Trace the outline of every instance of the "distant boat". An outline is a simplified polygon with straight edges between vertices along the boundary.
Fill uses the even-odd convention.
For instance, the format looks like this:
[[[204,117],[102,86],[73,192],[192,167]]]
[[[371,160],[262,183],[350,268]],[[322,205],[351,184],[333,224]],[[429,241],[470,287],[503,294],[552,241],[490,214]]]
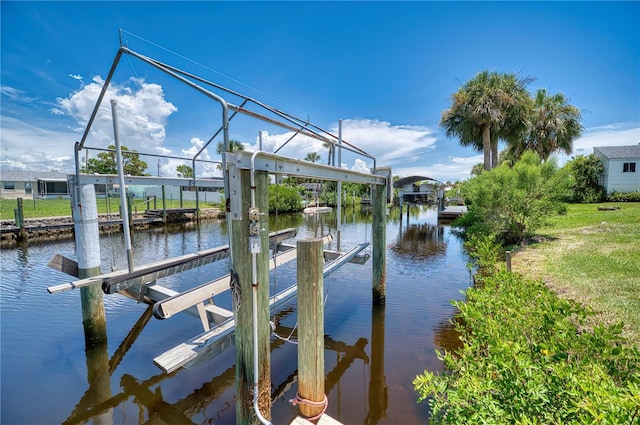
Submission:
[[[322,207],[308,207],[303,209],[303,213],[307,214],[324,213],[332,211],[332,207],[320,206]]]

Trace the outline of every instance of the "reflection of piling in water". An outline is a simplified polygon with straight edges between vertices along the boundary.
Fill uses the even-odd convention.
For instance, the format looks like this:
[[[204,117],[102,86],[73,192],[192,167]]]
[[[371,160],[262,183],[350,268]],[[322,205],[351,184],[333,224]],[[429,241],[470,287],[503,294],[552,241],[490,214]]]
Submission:
[[[364,422],[366,424],[375,424],[386,417],[386,412],[388,400],[388,390],[385,377],[384,368],[385,336],[385,305],[379,306],[372,306],[371,343],[371,357],[370,376],[368,400],[369,403],[367,416]]]

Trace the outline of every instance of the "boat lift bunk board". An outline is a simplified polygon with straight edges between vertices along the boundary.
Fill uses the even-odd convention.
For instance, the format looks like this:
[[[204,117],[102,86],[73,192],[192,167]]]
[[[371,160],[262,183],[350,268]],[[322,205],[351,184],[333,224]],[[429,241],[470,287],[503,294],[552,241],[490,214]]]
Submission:
[[[170,373],[181,367],[191,368],[197,365],[200,360],[205,360],[215,356],[233,344],[233,334],[236,320],[232,317],[227,320],[214,326],[210,329],[184,343],[178,345],[153,359],[154,364],[165,372]],[[362,243],[345,252],[339,253],[332,251],[325,251],[325,257],[334,259],[325,262],[323,268],[323,276],[327,275],[348,262],[363,264],[369,256],[358,255],[370,244]],[[297,284],[294,284],[286,289],[270,298],[270,308],[278,309],[297,294]],[[274,258],[279,265],[296,257],[296,248],[285,244],[277,249],[285,251]],[[324,243],[328,243],[331,239],[325,237]],[[160,311],[165,312],[164,306],[157,309]],[[270,269],[274,263],[270,261]],[[156,311],[156,306],[154,306],[154,314]],[[280,261],[276,259],[283,257]]]
[[[196,358],[200,360],[212,357],[233,344],[233,333],[235,326],[233,312],[214,304],[212,297],[230,289],[231,278],[228,274],[214,280],[182,292],[178,292],[158,284],[155,280],[227,258],[229,254],[228,244],[218,247],[139,266],[132,271],[121,270],[71,282],[48,287],[48,292],[53,294],[100,283],[105,294],[116,293],[154,305],[153,310],[155,318],[164,319],[183,311],[200,319],[205,332],[155,358],[153,363],[168,373],[182,366],[190,367]],[[269,233],[270,249],[279,254],[269,259],[269,270],[296,258],[297,252],[295,245],[281,242],[296,236],[296,229],[291,228]],[[346,263],[364,264],[369,258],[369,254],[359,254],[370,244],[362,243],[345,252],[324,250],[325,264],[322,271],[325,276]],[[297,294],[297,285],[295,284],[270,298],[270,305],[274,308],[278,308]],[[333,238],[329,235],[323,238],[323,244],[329,243]]]

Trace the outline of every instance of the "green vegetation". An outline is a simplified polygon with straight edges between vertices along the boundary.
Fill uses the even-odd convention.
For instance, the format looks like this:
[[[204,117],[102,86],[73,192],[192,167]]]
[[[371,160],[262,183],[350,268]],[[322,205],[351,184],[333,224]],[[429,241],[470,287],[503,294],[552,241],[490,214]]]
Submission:
[[[71,216],[71,206],[70,199],[23,199],[23,211],[25,219],[36,218],[64,216]],[[119,214],[120,198],[100,198],[97,201],[98,214],[103,214],[107,213],[114,214]],[[2,199],[0,202],[0,208],[1,212],[0,219],[5,220],[14,220],[14,209],[18,207],[16,200]],[[166,204],[167,208],[180,208],[180,200],[166,200]],[[146,208],[143,202],[139,201],[134,201],[134,206],[141,212]],[[183,208],[195,208],[195,201],[183,201]],[[208,203],[200,202],[200,208],[212,207],[213,205]],[[162,202],[158,199],[157,207],[162,209]]]
[[[108,145],[109,152],[101,152],[97,154],[97,158],[89,158],[86,165],[82,170],[83,173],[91,174],[95,173],[102,174],[118,174],[116,159],[115,145]],[[147,168],[147,163],[139,159],[139,154],[134,150],[129,150],[126,146],[121,146],[123,163],[123,169],[125,174],[135,176],[144,176],[149,174],[144,172]]]
[[[562,212],[565,206],[560,201],[566,197],[570,182],[566,170],[559,169],[553,160],[542,162],[535,152],[528,151],[511,167],[506,163],[462,183],[461,192],[468,207],[468,213],[455,222],[455,226],[464,228],[467,235],[476,234],[493,235],[499,243],[506,245],[521,243],[535,233],[545,222],[550,214]]]
[[[640,244],[637,239],[640,234],[640,203],[604,203],[593,204],[569,205],[567,215],[552,218],[548,227],[541,228],[542,240],[519,251],[513,258],[513,269],[528,276],[543,279],[557,293],[591,307],[597,313],[588,320],[592,326],[601,323],[613,324],[621,321],[625,323],[622,334],[640,348]]]
[[[269,211],[270,213],[281,212],[299,212],[302,208],[302,198],[296,187],[282,184],[283,185],[273,184],[268,186],[268,195]]]
[[[456,325],[464,345],[454,352],[437,353],[451,372],[439,374],[426,371],[413,381],[420,400],[429,399],[432,413],[431,423],[440,424],[516,423],[521,424],[633,424],[640,416],[640,353],[637,348],[626,346],[620,335],[621,325],[586,330],[584,325],[588,312],[577,303],[559,298],[540,281],[530,280],[516,274],[501,271],[482,279],[478,287],[467,290],[467,301],[454,303],[460,311]]]
[[[525,89],[531,78],[519,78],[516,74],[482,71],[463,85],[452,97],[451,107],[443,112],[440,123],[441,127],[448,137],[457,137],[461,145],[473,147],[484,154],[484,169],[489,170],[498,166],[498,140],[507,141],[507,151],[505,156],[515,161],[526,151],[535,151],[545,162],[554,152],[561,151],[571,153],[574,141],[582,135],[581,114],[579,109],[571,105],[563,94],[550,94],[544,89],[539,89],[533,98]]]
[[[185,164],[181,164],[177,166],[176,167],[176,173],[177,171],[179,177],[188,178],[193,178],[194,176],[193,168],[190,166]]]
[[[565,167],[571,175],[572,181],[571,193],[567,200],[571,202],[583,203],[600,202],[604,200],[606,196],[604,188],[600,183],[600,180],[603,175],[604,168],[599,158],[593,154],[586,156],[580,155],[567,162]]]

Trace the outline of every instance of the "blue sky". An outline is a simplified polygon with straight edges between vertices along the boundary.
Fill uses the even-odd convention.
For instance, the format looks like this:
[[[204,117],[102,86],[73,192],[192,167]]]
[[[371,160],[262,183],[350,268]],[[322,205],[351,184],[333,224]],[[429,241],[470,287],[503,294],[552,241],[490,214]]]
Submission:
[[[175,2],[1,2],[1,152],[0,169],[73,170],[73,145],[79,138],[119,46],[119,28],[123,29],[123,40],[131,49],[230,88],[336,133],[338,120],[343,119],[343,138],[376,157],[378,166],[391,166],[395,175],[425,175],[444,181],[468,178],[471,166],[482,161],[479,153],[445,137],[438,126],[442,111],[449,107],[451,96],[462,84],[484,69],[536,78],[528,87],[531,92],[541,88],[564,93],[583,113],[585,133],[575,144],[574,155],[593,153],[593,146],[638,144],[640,140],[640,2]],[[113,139],[109,98],[118,99],[122,144],[138,151],[192,157],[219,127],[219,105],[136,59],[125,57],[120,63],[86,146],[105,148]],[[231,122],[230,136],[254,150],[261,130],[264,150],[272,150],[290,137],[289,131],[240,117]],[[301,159],[311,150],[327,156],[320,143],[298,136],[280,153]],[[144,157],[152,174],[174,175],[178,161]],[[373,166],[371,161],[344,154],[343,165],[357,169]],[[215,168],[204,164],[197,174],[215,174]],[[203,157],[218,160],[212,144]]]

